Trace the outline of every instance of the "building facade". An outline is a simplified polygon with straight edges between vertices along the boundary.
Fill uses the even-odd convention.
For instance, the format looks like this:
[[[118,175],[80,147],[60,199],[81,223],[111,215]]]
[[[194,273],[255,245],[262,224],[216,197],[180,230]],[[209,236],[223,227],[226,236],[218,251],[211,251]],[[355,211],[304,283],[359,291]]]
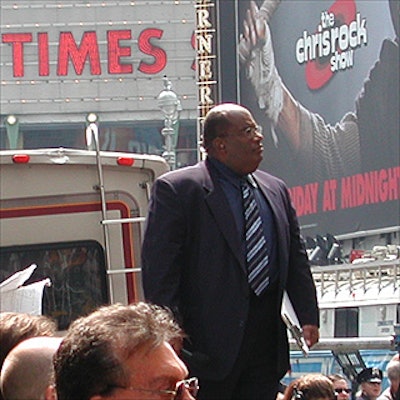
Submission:
[[[158,106],[157,97],[163,89],[163,77],[167,76],[180,101],[179,120],[174,127],[177,136],[177,166],[193,163],[197,157],[196,123],[197,113],[195,31],[196,10],[194,0],[83,0],[79,1],[67,0],[2,0],[1,5],[1,39],[0,46],[1,92],[0,96],[1,114],[0,148],[20,148],[61,147],[85,148],[85,130],[87,114],[94,113],[98,117],[100,149],[157,154],[162,154],[164,141],[160,133],[164,123],[164,116]]]

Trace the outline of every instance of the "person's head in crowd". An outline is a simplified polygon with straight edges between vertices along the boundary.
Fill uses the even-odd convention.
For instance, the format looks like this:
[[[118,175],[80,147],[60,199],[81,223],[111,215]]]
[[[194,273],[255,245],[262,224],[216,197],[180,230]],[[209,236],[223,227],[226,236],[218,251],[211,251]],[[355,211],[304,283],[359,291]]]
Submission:
[[[382,371],[378,368],[374,367],[366,368],[361,371],[357,376],[357,381],[360,385],[361,395],[370,399],[371,400],[375,400],[381,394],[382,388],[382,381],[383,375]]]
[[[47,316],[39,315],[39,316],[22,313],[12,312],[2,312],[0,315],[0,370],[5,358],[12,348],[22,341],[28,338],[38,336],[54,336],[58,327],[55,322]]]
[[[335,394],[336,394],[336,399],[339,400],[346,400],[350,399],[351,393],[347,379],[343,376],[339,374],[331,374],[333,375],[329,375],[329,379],[332,381]]]
[[[291,382],[285,392],[284,396],[284,400],[335,400],[335,395],[332,381],[326,376],[322,374],[307,374]]]
[[[245,175],[255,171],[262,160],[263,154],[263,140],[262,129],[256,122],[250,111],[241,105],[229,103],[223,103],[215,106],[208,112],[203,124],[203,146],[206,150],[209,156],[217,159],[239,175]]]
[[[140,302],[126,306],[117,304],[101,307],[89,315],[78,319],[71,324],[55,356],[54,362],[56,387],[58,400],[69,400],[132,399],[193,399],[189,393],[195,394],[197,387],[196,380],[181,382],[187,378],[188,370],[174,349],[180,346],[184,335],[170,311],[161,307]],[[176,397],[178,391],[180,396]]]
[[[53,383],[54,376],[53,361],[53,357],[61,342],[62,337],[33,337],[22,341],[11,350],[4,361],[0,376],[0,385],[4,400],[55,400],[55,391]]]
[[[390,388],[389,386],[388,390],[392,397],[390,398],[396,399],[398,395],[399,397],[400,385],[400,361],[392,359],[387,365],[386,369],[387,375],[388,378],[390,383]]]

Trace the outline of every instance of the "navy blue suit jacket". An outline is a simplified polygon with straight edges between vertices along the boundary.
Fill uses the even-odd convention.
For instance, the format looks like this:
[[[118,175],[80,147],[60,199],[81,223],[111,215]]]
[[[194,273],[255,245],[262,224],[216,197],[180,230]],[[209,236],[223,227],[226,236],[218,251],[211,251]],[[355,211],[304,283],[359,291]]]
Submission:
[[[186,347],[194,356],[185,358],[192,372],[202,378],[219,380],[227,375],[235,362],[242,341],[249,308],[249,292],[244,255],[241,251],[240,238],[226,196],[216,177],[216,172],[207,160],[193,166],[169,172],[156,180],[153,188],[142,251],[143,285],[146,300],[170,307],[176,314],[188,336]],[[309,324],[318,325],[318,310],[315,290],[305,249],[300,239],[298,222],[285,185],[282,181],[262,171],[256,171],[253,175],[273,211],[277,232],[279,268],[279,299],[282,299],[283,289],[287,290],[302,325]],[[279,334],[274,344],[278,349],[277,375],[283,376],[289,367],[289,355],[286,328],[279,320]]]

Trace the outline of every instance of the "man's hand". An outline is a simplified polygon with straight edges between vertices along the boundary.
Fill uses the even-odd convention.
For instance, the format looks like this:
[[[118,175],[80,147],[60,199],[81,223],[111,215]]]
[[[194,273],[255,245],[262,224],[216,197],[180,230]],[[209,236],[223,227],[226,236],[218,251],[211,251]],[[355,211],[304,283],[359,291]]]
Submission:
[[[260,12],[254,0],[250,1],[250,8],[246,12],[246,17],[243,23],[243,32],[240,37],[239,46],[239,53],[241,63],[246,63],[252,59],[252,52],[256,47],[260,48],[265,44],[266,38],[266,21],[264,16]]]
[[[319,340],[319,330],[318,326],[310,325],[304,325],[303,327],[302,325],[303,335],[306,342],[310,349],[313,345],[315,345]]]
[[[246,72],[246,76],[250,81],[255,93],[259,107],[264,110],[269,119],[272,121],[273,126],[277,126],[279,115],[283,106],[283,89],[281,80],[277,70],[276,71],[271,35],[268,25],[268,21],[273,12],[279,4],[280,0],[265,0],[260,9],[257,6],[254,0],[252,0],[243,23],[243,32],[240,38],[238,51],[240,60],[243,65]],[[273,129],[272,132],[275,145],[277,145],[278,141]]]

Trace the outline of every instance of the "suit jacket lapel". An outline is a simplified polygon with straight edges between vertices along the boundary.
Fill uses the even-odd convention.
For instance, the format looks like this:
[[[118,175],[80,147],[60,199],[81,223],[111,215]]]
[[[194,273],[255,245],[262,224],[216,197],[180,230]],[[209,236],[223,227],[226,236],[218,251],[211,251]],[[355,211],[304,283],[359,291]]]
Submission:
[[[277,234],[279,256],[278,256],[281,274],[283,274],[287,264],[288,255],[287,250],[289,247],[288,241],[289,239],[289,234],[287,228],[287,224],[283,222],[287,220],[286,212],[283,205],[280,199],[278,199],[278,195],[268,183],[265,179],[257,178],[256,172],[254,175],[259,187],[266,199],[270,205],[273,213]]]
[[[205,201],[214,217],[222,235],[228,244],[232,252],[237,259],[244,272],[246,272],[245,259],[241,251],[242,247],[240,241],[241,239],[235,223],[233,215],[230,209],[230,207],[222,188],[218,183],[217,178],[213,173],[212,168],[207,169],[206,165],[202,164],[205,171],[205,176],[204,189],[206,193]]]

